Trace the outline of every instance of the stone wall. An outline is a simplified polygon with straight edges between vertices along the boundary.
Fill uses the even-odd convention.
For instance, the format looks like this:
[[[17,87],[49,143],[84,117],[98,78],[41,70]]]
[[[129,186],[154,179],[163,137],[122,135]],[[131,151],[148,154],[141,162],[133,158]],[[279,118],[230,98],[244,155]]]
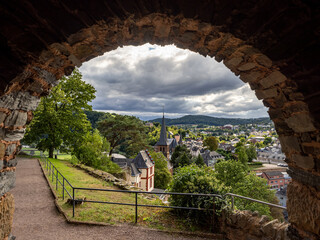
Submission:
[[[8,239],[10,235],[12,228],[13,219],[14,203],[14,199],[12,194],[8,193],[0,197],[0,239]]]
[[[280,223],[277,219],[271,220],[266,216],[259,216],[258,213],[253,213],[249,211],[234,211],[236,212],[223,213],[221,226],[222,232],[226,234],[227,239],[232,240],[248,240],[246,239],[255,240],[271,240],[275,239],[280,240],[286,240],[290,239],[287,235],[287,229],[289,225],[288,223]]]
[[[253,4],[230,0],[199,3],[195,1],[169,1],[125,0],[112,2],[98,1],[83,3],[73,0],[64,1],[63,4],[53,1],[32,3],[19,1],[1,3],[0,12],[0,46],[2,54],[0,58],[0,148],[0,197],[14,186],[15,156],[20,148],[19,140],[23,137],[26,125],[30,122],[41,96],[45,96],[63,75],[69,75],[75,66],[80,66],[84,62],[123,45],[139,45],[148,42],[162,45],[174,43],[179,47],[197,52],[205,56],[210,56],[223,63],[243,81],[249,84],[251,88],[269,109],[269,114],[274,123],[289,165],[289,173],[294,180],[289,192],[288,213],[293,226],[301,233],[319,235],[319,229],[312,224],[318,224],[319,208],[312,207],[308,204],[320,205],[319,191],[320,175],[320,107],[319,61],[313,61],[320,54],[319,37],[316,30],[320,23],[320,18],[316,10],[318,6],[318,0],[292,2],[280,1],[273,2],[260,0]],[[298,204],[303,197],[310,211],[302,211]],[[0,222],[6,221],[0,218]]]

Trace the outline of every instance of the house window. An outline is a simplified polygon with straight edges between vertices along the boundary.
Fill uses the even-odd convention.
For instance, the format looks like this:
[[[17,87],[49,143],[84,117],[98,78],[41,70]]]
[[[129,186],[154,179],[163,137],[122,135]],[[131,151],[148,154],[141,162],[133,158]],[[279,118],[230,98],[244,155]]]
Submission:
[[[274,182],[277,183],[277,181]]]
[[[273,183],[273,181],[270,182]]]
[[[150,179],[150,188],[152,188],[152,176]]]
[[[280,180],[280,184],[281,183],[284,181]]]

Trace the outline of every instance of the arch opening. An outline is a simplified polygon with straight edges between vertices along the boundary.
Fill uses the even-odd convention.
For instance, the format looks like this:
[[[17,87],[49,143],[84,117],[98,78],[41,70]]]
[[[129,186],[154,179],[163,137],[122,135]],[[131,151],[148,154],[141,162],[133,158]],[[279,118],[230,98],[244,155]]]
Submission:
[[[2,126],[0,134],[3,164],[1,172],[8,175],[8,182],[7,187],[2,189],[1,196],[13,187],[14,177],[10,177],[9,173],[14,172],[15,165],[14,161],[15,155],[19,149],[19,140],[23,137],[25,125],[32,120],[32,114],[39,101],[39,97],[47,94],[51,87],[55,85],[61,76],[70,74],[75,66],[81,66],[82,63],[125,44],[139,45],[146,42],[163,45],[172,43],[181,48],[197,52],[204,56],[208,55],[223,63],[244,82],[248,83],[255,92],[258,99],[262,99],[265,106],[269,108],[269,114],[274,123],[280,138],[283,150],[286,154],[290,173],[294,180],[288,191],[288,203],[289,219],[291,223],[303,236],[320,236],[319,218],[320,214],[319,204],[320,166],[318,152],[320,148],[318,126],[310,113],[309,108],[295,82],[285,76],[276,64],[258,50],[246,42],[229,33],[225,33],[221,27],[181,16],[174,16],[163,14],[151,14],[141,17],[131,16],[124,20],[114,18],[107,21],[102,20],[70,36],[65,41],[52,44],[35,59],[26,66],[23,72],[14,78],[6,88],[0,103],[2,122]],[[304,206],[310,206],[306,212]]]

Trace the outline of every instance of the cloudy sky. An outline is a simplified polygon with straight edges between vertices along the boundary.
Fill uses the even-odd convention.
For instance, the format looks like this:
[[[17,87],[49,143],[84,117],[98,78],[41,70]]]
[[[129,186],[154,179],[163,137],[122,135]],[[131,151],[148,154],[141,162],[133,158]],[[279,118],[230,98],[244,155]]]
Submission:
[[[138,47],[128,46],[114,50],[83,64],[80,69],[86,82],[91,84],[97,89],[96,98],[92,103],[94,110],[112,112],[137,116],[144,120],[151,119],[162,116],[162,108],[165,108],[166,117],[174,118],[189,114],[198,114],[219,117],[236,117],[247,118],[268,116],[267,110],[256,97],[253,91],[221,63],[216,62],[213,58],[200,56],[199,54],[186,50],[179,49],[172,45],[163,47],[155,45],[146,44]]]

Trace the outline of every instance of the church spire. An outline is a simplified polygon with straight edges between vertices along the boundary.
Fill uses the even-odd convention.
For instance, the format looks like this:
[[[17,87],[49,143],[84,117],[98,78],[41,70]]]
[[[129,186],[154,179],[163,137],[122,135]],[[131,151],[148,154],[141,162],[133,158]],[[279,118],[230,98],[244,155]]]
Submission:
[[[164,106],[163,109],[163,114],[162,123],[161,127],[160,138],[156,145],[160,145],[163,146],[167,145],[167,135],[165,122],[164,113]]]

